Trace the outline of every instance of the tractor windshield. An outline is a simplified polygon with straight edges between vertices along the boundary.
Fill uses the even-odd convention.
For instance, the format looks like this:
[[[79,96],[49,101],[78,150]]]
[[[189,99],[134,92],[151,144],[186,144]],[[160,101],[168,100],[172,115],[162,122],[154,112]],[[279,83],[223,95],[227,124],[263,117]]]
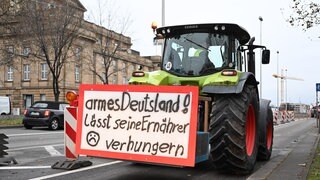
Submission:
[[[201,76],[211,74],[216,72],[222,69],[233,65],[227,60],[230,59],[228,55],[229,47],[229,36],[209,33],[190,33],[188,34],[184,34],[173,37],[167,38],[165,46],[162,67],[162,69],[176,75],[181,76]]]

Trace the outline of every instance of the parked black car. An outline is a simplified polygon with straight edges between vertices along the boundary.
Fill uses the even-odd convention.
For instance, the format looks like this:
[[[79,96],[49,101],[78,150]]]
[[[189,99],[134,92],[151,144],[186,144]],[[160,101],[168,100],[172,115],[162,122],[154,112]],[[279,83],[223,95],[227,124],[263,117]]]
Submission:
[[[56,130],[64,127],[64,110],[69,104],[64,102],[44,101],[36,101],[31,107],[26,109],[24,112],[23,124],[26,129],[30,129],[35,126],[48,126],[49,129]]]

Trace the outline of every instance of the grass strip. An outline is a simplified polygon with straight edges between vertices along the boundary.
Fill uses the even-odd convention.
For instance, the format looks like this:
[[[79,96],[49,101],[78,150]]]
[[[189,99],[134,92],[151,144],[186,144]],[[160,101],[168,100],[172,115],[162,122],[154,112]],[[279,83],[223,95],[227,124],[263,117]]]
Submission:
[[[18,125],[22,125],[22,118],[17,118],[19,119],[0,119],[0,126],[11,126]]]
[[[310,170],[309,170],[307,179],[310,180],[319,180],[320,178],[320,143],[318,143],[314,158],[311,165]]]

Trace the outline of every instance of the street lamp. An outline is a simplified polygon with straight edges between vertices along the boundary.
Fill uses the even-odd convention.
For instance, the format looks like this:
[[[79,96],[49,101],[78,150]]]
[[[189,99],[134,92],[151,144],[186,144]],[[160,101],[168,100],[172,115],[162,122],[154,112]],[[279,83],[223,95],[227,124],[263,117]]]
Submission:
[[[279,78],[277,78],[277,107],[279,107]],[[277,51],[277,73],[279,76],[279,51]]]
[[[261,61],[260,62],[260,99],[262,99],[262,50],[260,50]],[[263,19],[260,15],[259,17],[260,25],[260,45],[262,45],[262,23]]]
[[[285,88],[286,92],[285,95],[286,93],[285,99],[286,97],[286,112],[288,110],[288,106],[287,95],[288,97],[287,92],[288,92],[287,89],[287,69],[285,69],[286,74],[285,77],[286,77],[285,80]]]
[[[288,97],[287,92],[288,92],[287,89],[287,71],[289,70],[285,69],[286,75],[285,74],[286,79],[285,84],[286,94],[285,98],[286,96],[286,102],[288,102],[287,99],[287,95]]]
[[[165,26],[165,0],[162,0],[162,26]]]

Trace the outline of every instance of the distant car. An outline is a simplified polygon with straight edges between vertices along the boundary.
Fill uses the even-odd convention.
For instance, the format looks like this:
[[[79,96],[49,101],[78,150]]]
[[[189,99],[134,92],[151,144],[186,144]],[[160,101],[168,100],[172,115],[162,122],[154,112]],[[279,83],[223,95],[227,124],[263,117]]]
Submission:
[[[0,96],[0,115],[10,115],[11,113],[11,105],[10,98],[6,96]]]
[[[31,107],[26,109],[24,112],[23,124],[26,129],[32,129],[32,127],[39,126],[46,126],[50,129],[52,130],[56,130],[64,127],[64,110],[69,104],[64,102],[44,101],[36,101]]]

